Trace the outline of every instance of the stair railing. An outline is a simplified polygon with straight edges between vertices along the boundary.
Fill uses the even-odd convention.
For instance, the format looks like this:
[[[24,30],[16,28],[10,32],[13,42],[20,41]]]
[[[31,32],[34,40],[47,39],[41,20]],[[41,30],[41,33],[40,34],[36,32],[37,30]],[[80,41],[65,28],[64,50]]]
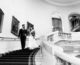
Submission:
[[[43,49],[40,50],[43,50],[44,47],[45,49],[46,44],[48,48],[49,46],[49,48],[45,50],[52,55],[54,55],[56,57],[56,61],[58,61],[54,64],[57,65],[80,65],[80,59],[73,55],[70,55],[64,52],[63,50],[64,49],[60,47],[55,45],[55,43],[46,41],[43,40],[42,43],[42,47],[41,48]],[[52,43],[53,43],[53,44],[52,45]],[[51,49],[52,49],[52,50],[51,51]],[[43,53],[44,52],[42,52],[42,53]],[[53,61],[54,61],[54,60],[53,59]]]
[[[0,41],[18,41],[19,39],[20,38],[16,38],[6,37],[0,37]]]

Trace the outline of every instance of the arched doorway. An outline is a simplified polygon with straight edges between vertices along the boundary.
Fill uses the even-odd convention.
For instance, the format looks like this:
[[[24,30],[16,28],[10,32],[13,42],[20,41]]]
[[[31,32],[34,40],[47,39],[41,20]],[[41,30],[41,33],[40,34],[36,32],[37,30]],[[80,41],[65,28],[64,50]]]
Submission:
[[[71,29],[72,32],[79,32],[80,30],[80,14],[76,13],[72,13],[74,14],[70,14],[69,17],[69,18]]]

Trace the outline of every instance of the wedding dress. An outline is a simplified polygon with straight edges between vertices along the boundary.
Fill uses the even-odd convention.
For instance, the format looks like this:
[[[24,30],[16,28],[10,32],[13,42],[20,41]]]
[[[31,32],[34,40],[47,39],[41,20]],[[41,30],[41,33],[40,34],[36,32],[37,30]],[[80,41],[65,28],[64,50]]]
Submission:
[[[37,48],[39,46],[36,41],[31,34],[29,37],[28,44],[28,48],[31,49]]]

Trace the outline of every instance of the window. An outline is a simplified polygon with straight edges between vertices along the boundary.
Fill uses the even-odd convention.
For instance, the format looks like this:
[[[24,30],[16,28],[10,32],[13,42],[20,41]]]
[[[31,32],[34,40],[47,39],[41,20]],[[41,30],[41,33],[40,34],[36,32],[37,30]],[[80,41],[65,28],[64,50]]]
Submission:
[[[71,25],[71,31],[75,32],[79,32],[80,30],[80,14],[72,14],[69,16],[69,20]]]
[[[52,19],[53,31],[58,31],[56,30],[61,31],[62,31],[62,22],[60,18],[52,18]]]
[[[0,8],[0,34],[2,32],[2,28],[3,18],[4,14],[2,10]]]

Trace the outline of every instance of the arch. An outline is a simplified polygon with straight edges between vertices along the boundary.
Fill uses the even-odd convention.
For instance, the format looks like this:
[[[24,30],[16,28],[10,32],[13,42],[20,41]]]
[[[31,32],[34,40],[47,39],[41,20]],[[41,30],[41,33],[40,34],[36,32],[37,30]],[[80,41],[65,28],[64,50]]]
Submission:
[[[68,18],[70,23],[72,33],[73,32],[79,32],[80,30],[80,14],[76,13],[71,13]]]
[[[53,26],[52,30],[53,32],[56,31],[62,31],[62,20],[59,14],[60,13],[57,13],[53,15],[52,18],[52,28]]]

